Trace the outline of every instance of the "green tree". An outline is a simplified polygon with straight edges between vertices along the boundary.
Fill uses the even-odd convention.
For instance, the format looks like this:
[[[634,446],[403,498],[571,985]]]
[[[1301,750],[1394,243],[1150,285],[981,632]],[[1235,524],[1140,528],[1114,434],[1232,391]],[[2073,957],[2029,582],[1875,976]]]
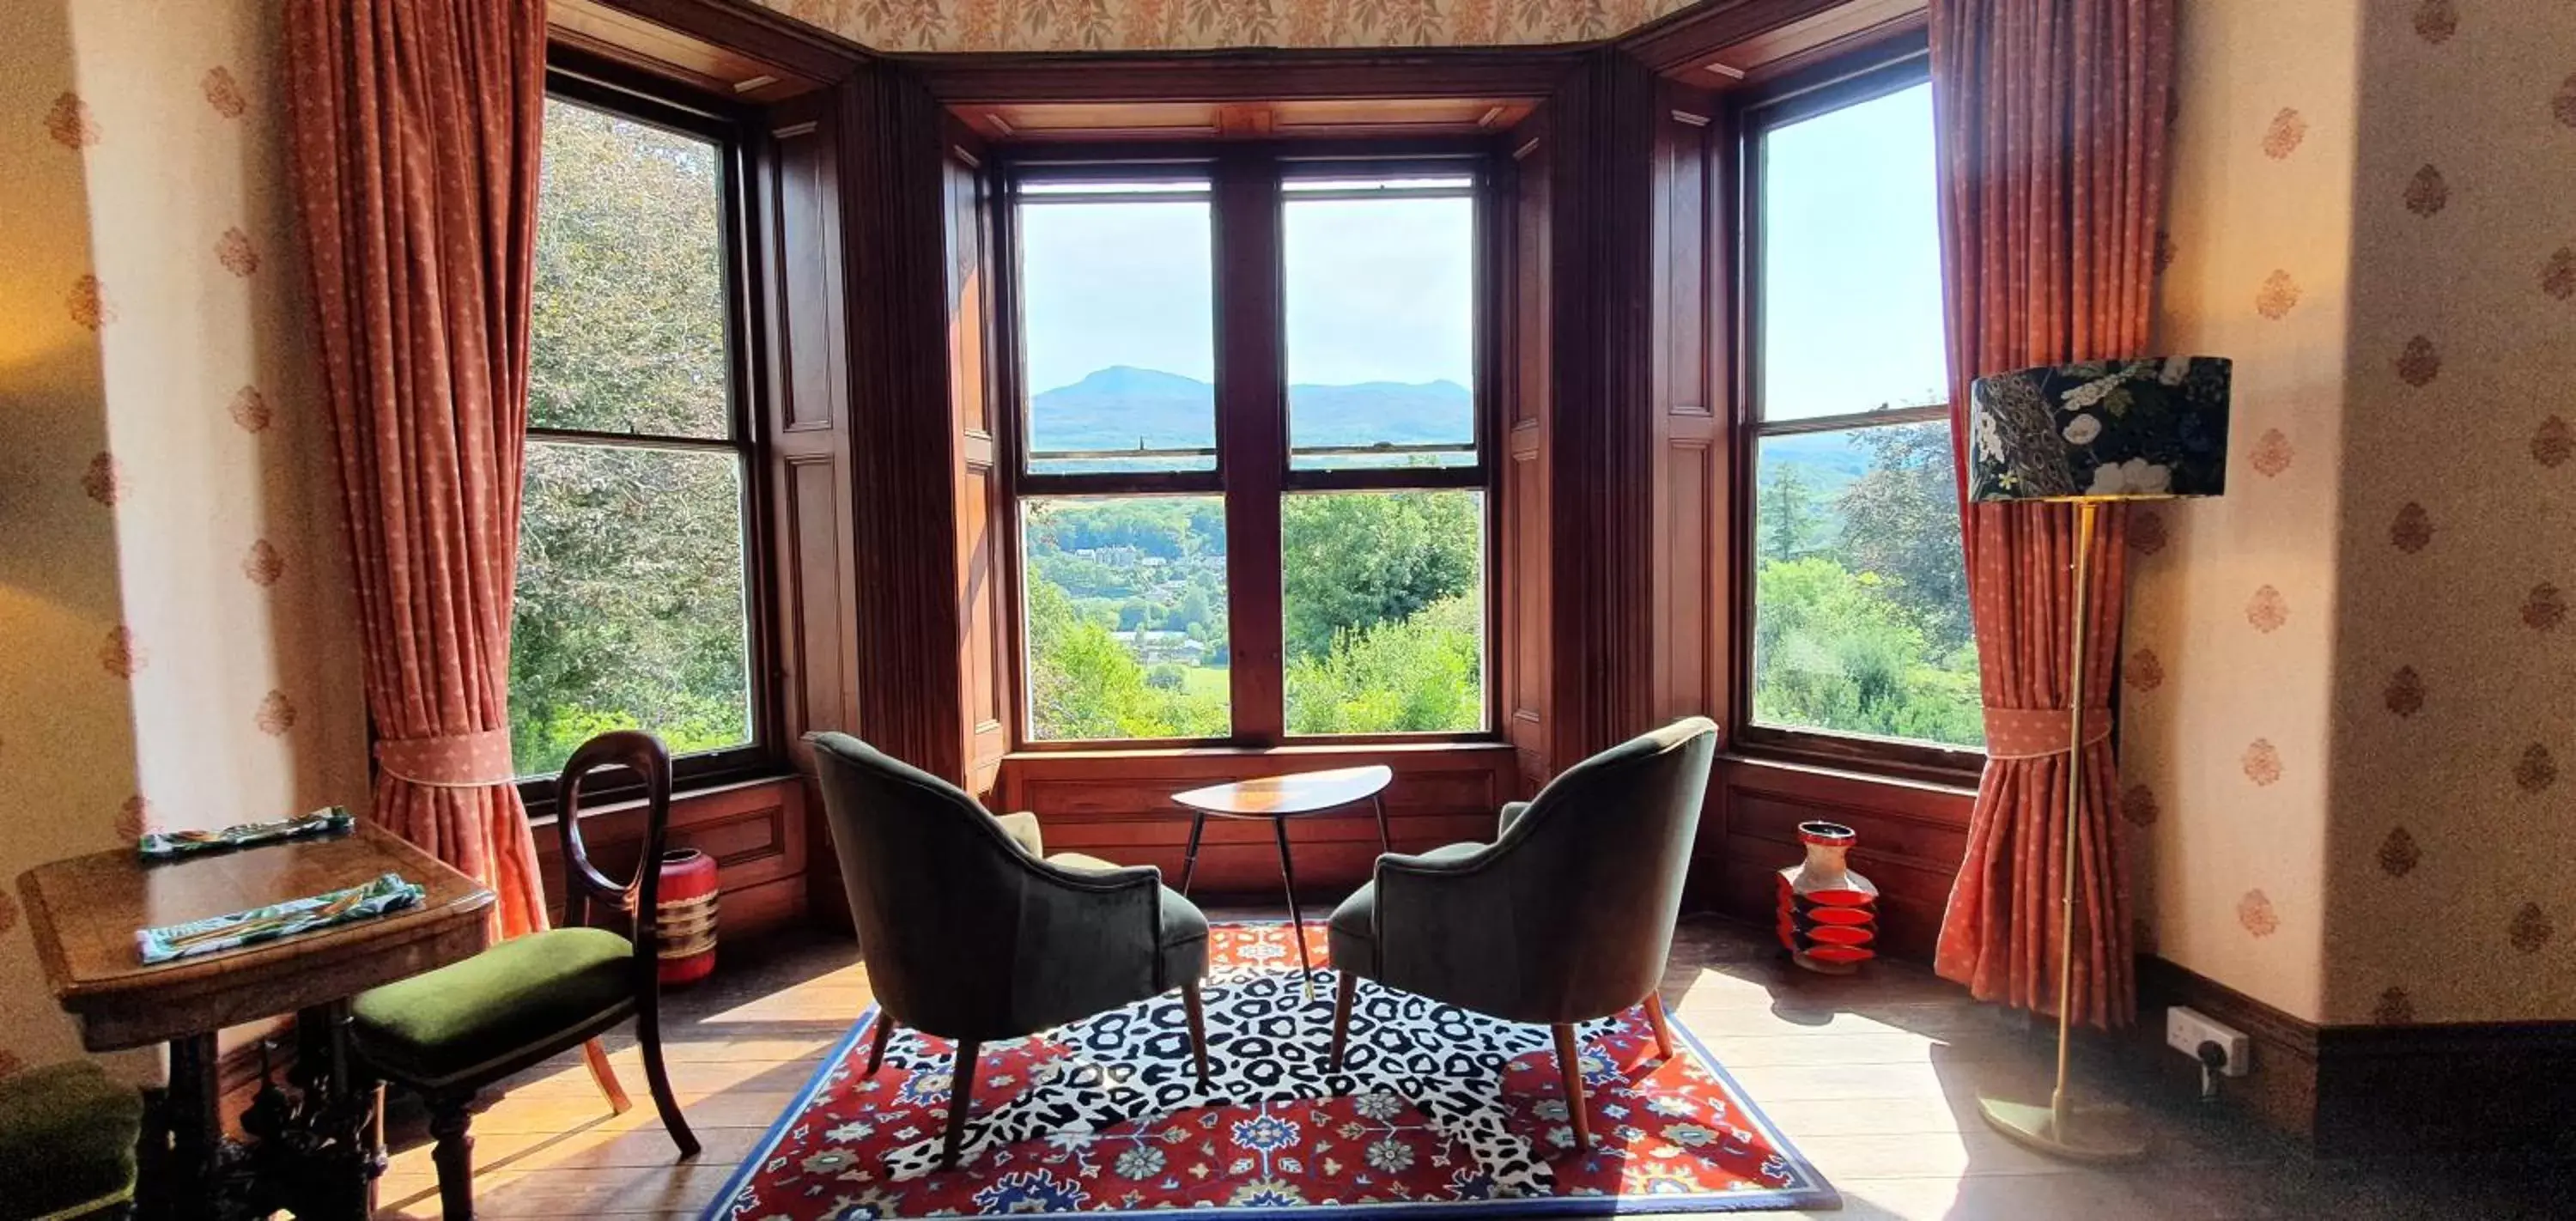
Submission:
[[[1481,605],[1471,594],[1447,597],[1404,619],[1380,622],[1341,631],[1325,655],[1292,658],[1285,674],[1288,728],[1291,733],[1308,734],[1472,730],[1480,727],[1483,714],[1481,678]]]
[[[1852,573],[1827,556],[1760,561],[1756,575],[1755,716],[1764,723],[1974,746],[1983,742],[1981,708],[1973,654],[1961,649],[1937,657],[1911,614],[1888,594],[1887,584],[1874,573]]]
[[[1930,652],[1939,656],[1970,645],[1971,631],[1961,542],[1956,479],[1948,428],[1933,424],[1861,429],[1854,434],[1854,442],[1869,453],[1869,468],[1834,500],[1834,510],[1842,520],[1859,526],[1842,531],[1835,550],[1850,571],[1877,574],[1889,596],[1921,626]]]
[[[1797,464],[1783,463],[1773,468],[1759,485],[1757,501],[1757,558],[1778,560],[1793,559],[1811,553],[1820,546],[1826,527],[1821,508],[1821,498]]]
[[[1343,633],[1410,617],[1433,603],[1472,590],[1479,580],[1483,539],[1480,497],[1467,491],[1410,491],[1290,496],[1282,506],[1283,615],[1286,647],[1290,658],[1323,658]]]

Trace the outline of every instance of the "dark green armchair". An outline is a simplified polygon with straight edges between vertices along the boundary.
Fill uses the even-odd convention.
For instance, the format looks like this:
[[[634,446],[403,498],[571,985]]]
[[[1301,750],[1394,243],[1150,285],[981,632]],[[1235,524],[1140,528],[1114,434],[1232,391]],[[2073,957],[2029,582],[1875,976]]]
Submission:
[[[1183,991],[1198,1077],[1207,1082],[1206,1040],[1199,986],[1207,962],[1208,922],[1193,904],[1162,885],[1155,867],[1123,867],[1071,853],[1046,858],[1034,816],[995,817],[962,790],[842,733],[812,735],[824,804],[872,988],[880,1007],[867,1072],[873,1076],[898,1025],[955,1041],[955,1065],[940,1167],[953,1168],[966,1128],[980,1045],[1022,1037],[1179,988]]]
[[[1496,843],[1456,843],[1417,855],[1381,855],[1373,879],[1341,905],[1329,920],[1330,956],[1339,973],[1330,1062],[1339,1067],[1360,978],[1503,1019],[1551,1026],[1577,1141],[1590,1145],[1573,1024],[1610,1016],[1643,1002],[1664,1056],[1672,1054],[1658,987],[1666,964],[1700,810],[1718,736],[1713,721],[1694,716],[1601,752],[1559,775],[1530,802],[1505,805]]]

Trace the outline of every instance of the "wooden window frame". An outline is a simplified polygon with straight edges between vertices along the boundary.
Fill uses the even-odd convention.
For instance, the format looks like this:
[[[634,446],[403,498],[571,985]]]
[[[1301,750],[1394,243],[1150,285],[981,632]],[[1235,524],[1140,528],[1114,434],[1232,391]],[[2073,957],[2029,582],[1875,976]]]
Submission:
[[[546,95],[650,126],[712,141],[719,148],[723,196],[720,211],[725,269],[729,437],[721,439],[528,426],[526,439],[733,455],[740,466],[751,740],[740,746],[673,757],[673,793],[683,794],[778,777],[789,771],[778,658],[769,454],[763,418],[765,320],[755,303],[765,300],[760,282],[757,184],[763,145],[756,111],[559,43],[549,48]],[[517,786],[532,818],[549,819],[555,812],[555,775],[518,777]],[[642,793],[641,784],[585,786],[591,800],[609,804]]]
[[[1743,473],[1732,488],[1734,612],[1732,697],[1740,710],[1731,749],[1745,755],[1946,784],[1973,783],[1985,760],[1983,749],[1755,723],[1753,716],[1758,449],[1764,437],[1951,420],[1951,405],[1764,422],[1758,400],[1761,308],[1761,139],[1775,128],[1915,87],[1929,80],[1928,48],[1922,33],[1913,30],[1729,98],[1735,192],[1727,204],[1735,219],[1734,345],[1736,350],[1734,469]]]
[[[1007,520],[1003,550],[1009,629],[1007,675],[1020,696],[1010,732],[1013,752],[1114,754],[1128,752],[1494,743],[1501,740],[1494,632],[1499,588],[1497,418],[1496,258],[1500,176],[1494,143],[1480,139],[1068,143],[1000,150],[997,218],[996,375]],[[1020,188],[1029,181],[1143,181],[1182,177],[1208,180],[1213,271],[1216,465],[1206,472],[1030,473],[1018,273]],[[1285,370],[1284,180],[1331,174],[1358,176],[1471,176],[1476,225],[1472,303],[1474,464],[1423,468],[1300,470],[1290,466]],[[1021,516],[1023,503],[1032,496],[1217,495],[1226,514],[1231,735],[1205,738],[1037,739],[1031,733]],[[1470,730],[1294,736],[1286,731],[1280,520],[1285,495],[1310,492],[1472,489],[1483,496],[1481,728]]]

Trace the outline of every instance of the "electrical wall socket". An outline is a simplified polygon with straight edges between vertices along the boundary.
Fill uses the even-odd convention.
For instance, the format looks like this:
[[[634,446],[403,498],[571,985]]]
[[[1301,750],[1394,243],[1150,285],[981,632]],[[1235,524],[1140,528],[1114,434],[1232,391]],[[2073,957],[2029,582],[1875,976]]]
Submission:
[[[2172,1006],[2167,1009],[2167,1044],[2197,1062],[2200,1045],[2206,1042],[2215,1043],[2224,1050],[2226,1058],[2221,1073],[2229,1077],[2244,1077],[2250,1070],[2250,1041],[2246,1035],[2186,1006]]]

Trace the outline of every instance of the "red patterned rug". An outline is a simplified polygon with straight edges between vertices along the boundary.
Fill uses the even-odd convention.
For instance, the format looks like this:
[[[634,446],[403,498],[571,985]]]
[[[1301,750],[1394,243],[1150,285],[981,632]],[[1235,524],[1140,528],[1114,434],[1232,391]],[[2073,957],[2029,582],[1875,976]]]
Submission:
[[[1585,1026],[1583,1064],[1592,1150],[1577,1151],[1547,1029],[1505,1022],[1362,982],[1344,1071],[1323,1070],[1332,1001],[1329,974],[1302,988],[1285,922],[1217,924],[1205,989],[1213,1083],[1204,1093],[1195,1082],[1178,992],[984,1052],[966,1147],[956,1171],[933,1170],[950,1090],[948,1042],[900,1031],[877,1075],[863,1077],[871,1013],[861,1018],[707,1211],[710,1221],[818,1221],[1027,1212],[1137,1212],[1216,1207],[1235,1215],[1414,1209],[1467,1215],[1584,1214],[1838,1208],[1840,1199],[1676,1018],[1674,1058],[1661,1060],[1641,1011]],[[1304,931],[1317,963],[1325,961],[1324,925],[1311,921]]]

